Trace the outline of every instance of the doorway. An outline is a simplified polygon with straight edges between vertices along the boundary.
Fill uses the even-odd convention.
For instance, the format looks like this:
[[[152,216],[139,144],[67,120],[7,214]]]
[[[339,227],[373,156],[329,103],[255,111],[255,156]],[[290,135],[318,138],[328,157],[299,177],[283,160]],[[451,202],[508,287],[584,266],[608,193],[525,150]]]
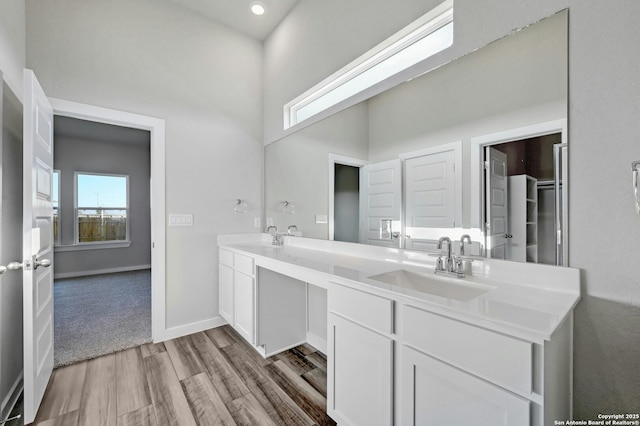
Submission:
[[[69,364],[151,341],[151,226],[150,203],[150,131],[61,116],[54,116],[54,189],[53,193],[55,254],[54,297],[54,366]]]
[[[49,98],[56,116],[73,118],[149,131],[150,136],[151,214],[151,312],[152,341],[162,341],[169,338],[166,327],[165,314],[166,298],[165,294],[166,236],[165,225],[166,221],[165,182],[165,122],[161,119],[73,102],[54,98]]]
[[[477,226],[485,231],[485,253],[487,257],[516,261],[541,263],[553,265],[567,265],[567,238],[567,163],[566,120],[559,120],[472,139],[472,176],[478,176],[478,186],[472,188],[472,220],[478,220]]]
[[[328,160],[328,171],[329,181],[328,185],[329,201],[329,240],[358,243],[360,239],[360,168],[368,163],[368,161],[329,153]]]

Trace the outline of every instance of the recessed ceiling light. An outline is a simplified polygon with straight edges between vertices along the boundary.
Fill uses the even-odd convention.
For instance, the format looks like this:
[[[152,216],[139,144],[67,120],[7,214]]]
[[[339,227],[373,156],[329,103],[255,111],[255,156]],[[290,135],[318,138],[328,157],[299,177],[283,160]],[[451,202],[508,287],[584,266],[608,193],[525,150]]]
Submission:
[[[264,14],[265,12],[265,7],[262,3],[256,2],[255,2],[250,5],[250,8],[252,12],[252,13],[259,16]]]

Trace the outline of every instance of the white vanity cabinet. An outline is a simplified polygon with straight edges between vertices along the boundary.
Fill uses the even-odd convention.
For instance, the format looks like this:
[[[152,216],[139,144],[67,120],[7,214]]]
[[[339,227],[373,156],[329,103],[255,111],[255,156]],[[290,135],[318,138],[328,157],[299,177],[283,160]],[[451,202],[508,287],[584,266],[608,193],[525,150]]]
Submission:
[[[479,426],[530,426],[531,401],[515,393],[532,395],[532,362],[533,344],[405,305],[402,307],[403,341],[400,356],[400,425],[416,425],[471,424]]]
[[[488,283],[493,289],[469,301],[420,294],[409,287],[378,281],[370,277],[400,267],[393,261],[405,263],[408,270],[421,262],[431,268],[430,258],[416,259],[417,252],[406,253],[370,247],[359,257],[352,257],[353,245],[339,242],[320,242],[296,237],[286,241],[283,247],[266,246],[266,239],[251,243],[241,235],[238,243],[220,247],[220,312],[239,333],[266,357],[311,340],[310,336],[326,337],[327,371],[327,413],[340,425],[410,425],[541,426],[572,417],[572,372],[573,310],[580,297],[580,270],[525,263],[502,262],[490,259],[474,262],[474,271],[490,271],[490,276],[478,275],[478,285]],[[318,329],[311,334],[311,323]],[[316,315],[321,310],[327,315]]]
[[[407,346],[403,346],[400,353],[402,397],[400,401],[400,424],[407,426],[474,425],[481,426],[530,426],[530,402],[498,387]]]
[[[330,284],[328,291],[328,360],[327,383],[327,413],[340,424],[363,425],[389,425],[393,423],[393,354],[394,342],[391,337],[393,321],[393,301],[388,299],[337,284]]]
[[[328,291],[328,362],[327,413],[340,424],[363,425],[401,425],[430,426],[472,424],[478,426],[540,426],[571,417],[571,318],[564,320],[549,341],[536,342],[495,331],[476,324],[441,315],[401,297],[384,297],[385,293],[331,282]]]
[[[219,249],[219,298],[219,309],[220,313],[238,333],[250,343],[255,345],[256,311],[256,292],[255,267],[253,258],[226,250]]]

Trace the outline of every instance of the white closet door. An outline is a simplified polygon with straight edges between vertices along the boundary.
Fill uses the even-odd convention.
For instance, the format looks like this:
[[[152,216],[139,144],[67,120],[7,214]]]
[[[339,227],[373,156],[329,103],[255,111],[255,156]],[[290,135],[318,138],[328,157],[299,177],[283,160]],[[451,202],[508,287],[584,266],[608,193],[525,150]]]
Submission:
[[[399,247],[399,240],[402,203],[401,196],[402,175],[401,161],[399,159],[367,165],[360,168],[360,243],[391,247]],[[385,220],[392,220],[394,224],[391,234],[381,233],[381,222]]]
[[[507,163],[507,155],[491,147],[487,147],[486,150],[487,167],[485,169],[486,177],[485,181],[486,211],[487,218],[486,219],[487,257],[501,259],[506,259],[508,239],[508,218]]]
[[[424,250],[430,250],[435,249],[437,240],[416,238],[416,228],[452,228],[456,227],[455,218],[455,154],[452,150],[409,159],[405,161],[405,175],[404,179],[407,234],[412,237],[406,240],[406,248]]]

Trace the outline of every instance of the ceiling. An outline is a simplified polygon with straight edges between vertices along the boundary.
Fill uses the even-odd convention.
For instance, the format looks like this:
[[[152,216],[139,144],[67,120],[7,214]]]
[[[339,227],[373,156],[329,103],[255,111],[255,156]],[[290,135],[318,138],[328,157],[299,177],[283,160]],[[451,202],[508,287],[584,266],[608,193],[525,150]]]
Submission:
[[[258,40],[264,40],[277,26],[295,5],[299,0],[185,0],[170,0],[197,13],[205,16],[219,23],[237,30]],[[250,5],[254,3],[260,3],[265,7],[266,11],[264,15],[260,16],[254,15],[250,10]]]
[[[61,137],[65,137],[84,140],[95,140],[113,143],[144,144],[150,145],[150,132],[148,131],[124,127],[84,120],[56,115],[54,118],[54,138]]]

